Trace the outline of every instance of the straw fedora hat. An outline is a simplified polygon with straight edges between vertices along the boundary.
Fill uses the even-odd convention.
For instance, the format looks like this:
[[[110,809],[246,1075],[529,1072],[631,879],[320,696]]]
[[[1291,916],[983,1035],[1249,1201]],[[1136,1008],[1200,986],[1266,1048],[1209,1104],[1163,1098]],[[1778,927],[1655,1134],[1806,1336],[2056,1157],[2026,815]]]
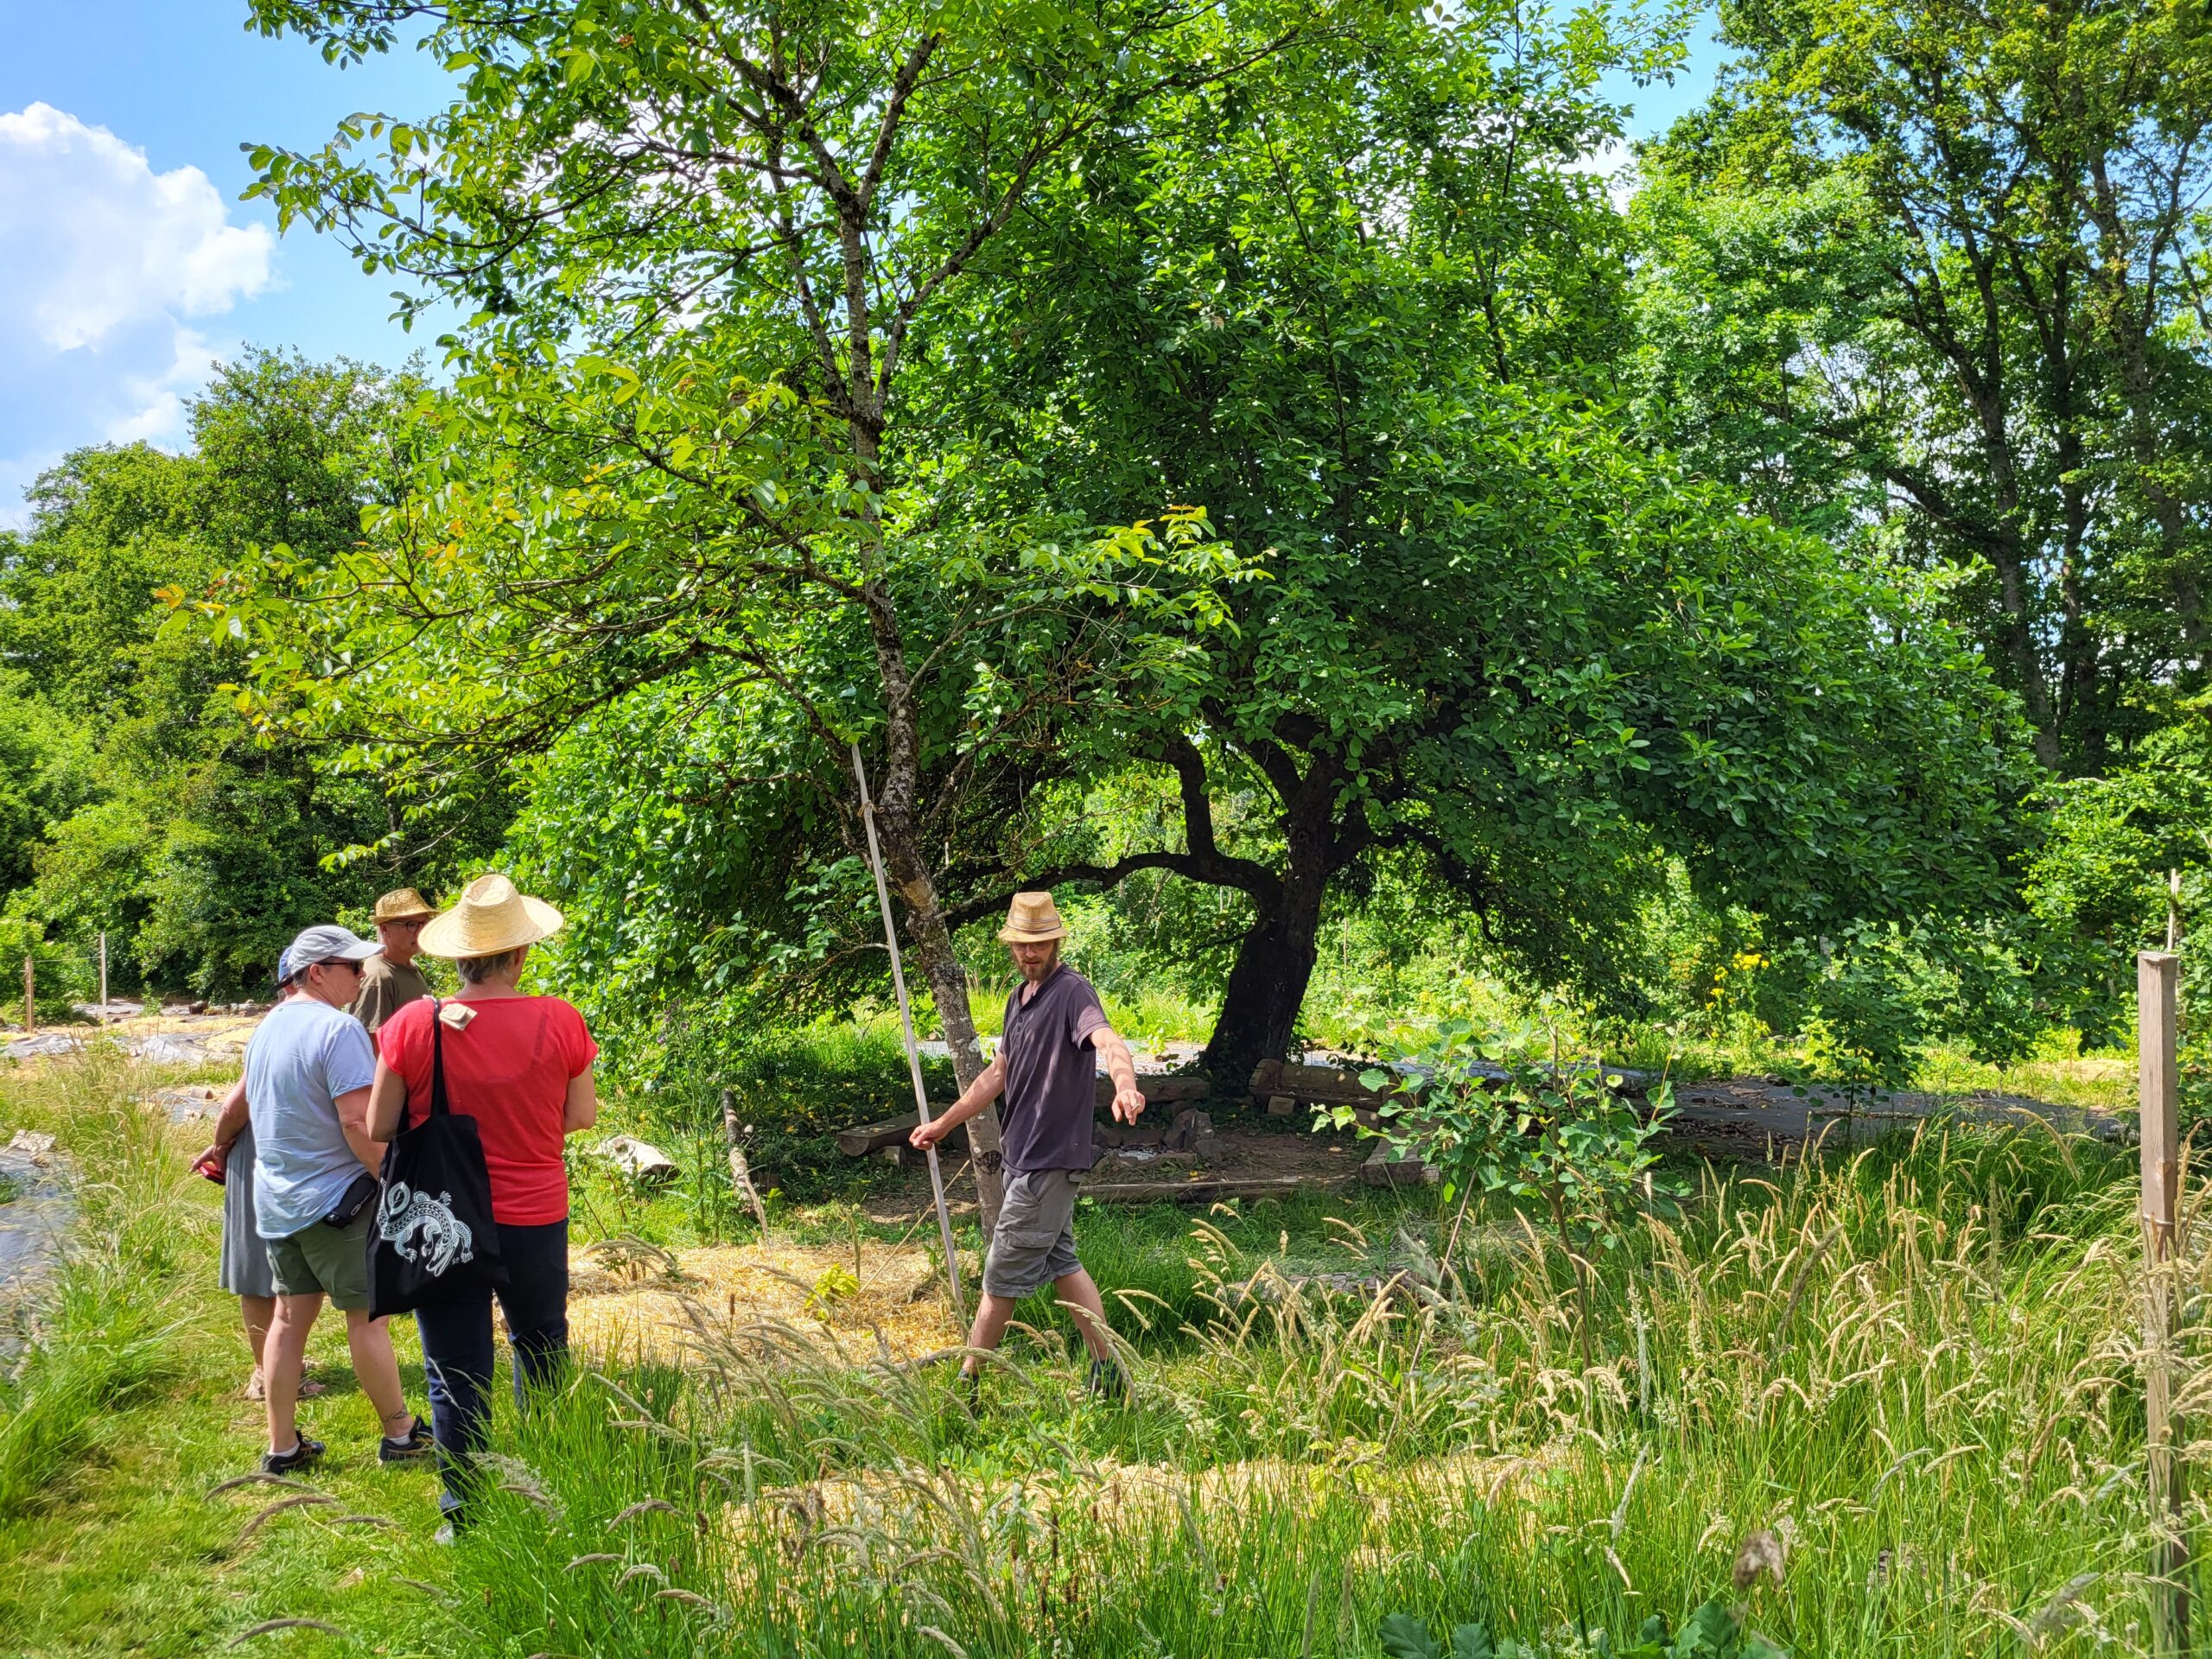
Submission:
[[[435,957],[456,959],[497,955],[542,939],[558,931],[565,921],[560,911],[538,899],[521,893],[506,875],[494,873],[476,878],[450,908],[437,915],[423,928],[419,949]]]
[[[1009,943],[1039,943],[1065,938],[1069,931],[1057,910],[1050,892],[1023,892],[1012,897],[1007,924],[999,931],[999,939]]]
[[[376,901],[372,914],[372,922],[380,923],[430,917],[436,913],[435,908],[423,899],[418,891],[410,887],[382,894]]]

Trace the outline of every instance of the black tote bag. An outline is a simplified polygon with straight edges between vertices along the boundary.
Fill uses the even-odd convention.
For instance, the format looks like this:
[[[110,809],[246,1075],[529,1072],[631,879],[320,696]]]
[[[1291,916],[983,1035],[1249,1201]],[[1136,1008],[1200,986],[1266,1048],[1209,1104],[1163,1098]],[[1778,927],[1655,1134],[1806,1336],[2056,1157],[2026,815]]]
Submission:
[[[488,1172],[476,1121],[449,1109],[443,1069],[442,1003],[434,1003],[432,1084],[429,1111],[419,1126],[399,1128],[388,1145],[382,1167],[384,1189],[368,1241],[372,1318],[406,1312],[462,1290],[506,1282],[492,1207]]]

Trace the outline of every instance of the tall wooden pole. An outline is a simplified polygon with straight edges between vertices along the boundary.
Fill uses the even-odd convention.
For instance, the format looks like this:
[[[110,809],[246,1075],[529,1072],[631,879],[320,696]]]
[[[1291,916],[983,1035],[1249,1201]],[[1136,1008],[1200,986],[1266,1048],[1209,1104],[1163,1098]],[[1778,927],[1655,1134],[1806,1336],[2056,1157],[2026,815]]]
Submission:
[[[105,929],[99,933],[99,982],[100,1017],[104,1022],[107,1013],[109,1001],[108,981],[107,942]]]
[[[2145,1375],[2148,1477],[2152,1524],[2159,1539],[2154,1551],[2152,1581],[2153,1650],[2166,1656],[2189,1653],[2188,1552],[2182,1516],[2186,1496],[2186,1470],[2176,1448],[2181,1438],[2172,1415],[2171,1352],[2174,1337],[2173,1263],[2176,1258],[2181,1154],[2178,1120],[2177,956],[2168,951],[2139,953],[2139,1108],[2142,1192],[2141,1213],[2146,1246]]]
[[[860,747],[855,741],[851,748],[853,766],[860,791],[868,853],[885,933],[919,1123],[930,1123],[931,1116],[890,902],[884,866],[880,851],[874,810]],[[964,1332],[967,1323],[956,1246],[935,1146],[925,1152],[940,1227],[954,1313]]]
[[[33,956],[27,952],[23,959],[22,976],[23,988],[23,1029],[27,1035],[35,1032],[35,967]]]

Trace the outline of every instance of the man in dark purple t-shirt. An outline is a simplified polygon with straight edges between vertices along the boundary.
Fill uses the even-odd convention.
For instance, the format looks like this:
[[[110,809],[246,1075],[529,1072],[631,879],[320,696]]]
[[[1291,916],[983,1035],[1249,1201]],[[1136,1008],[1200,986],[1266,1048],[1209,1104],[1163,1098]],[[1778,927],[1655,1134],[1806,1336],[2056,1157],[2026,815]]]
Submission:
[[[1051,1283],[1060,1302],[1069,1306],[1093,1358],[1090,1385],[1095,1393],[1119,1394],[1122,1387],[1100,1294],[1076,1255],[1071,1220],[1081,1179],[1094,1161],[1095,1054],[1114,1079],[1114,1116],[1133,1124],[1144,1108],[1128,1045],[1109,1027],[1096,995],[1087,981],[1058,961],[1065,930],[1049,892],[1016,894],[1000,938],[1008,944],[1023,982],[1008,1001],[998,1055],[953,1105],[909,1137],[915,1147],[926,1148],[979,1112],[1003,1090],[1007,1101],[1001,1125],[1005,1193],[986,1262],[983,1291],[962,1369],[964,1378],[977,1377],[981,1351],[995,1350],[1020,1300]]]

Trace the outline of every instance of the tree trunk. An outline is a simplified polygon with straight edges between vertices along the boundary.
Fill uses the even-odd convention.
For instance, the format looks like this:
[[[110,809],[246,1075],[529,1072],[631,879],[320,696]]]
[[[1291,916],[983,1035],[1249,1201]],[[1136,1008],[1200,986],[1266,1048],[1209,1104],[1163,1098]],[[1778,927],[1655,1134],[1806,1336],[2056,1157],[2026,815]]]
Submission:
[[[1287,1058],[1317,957],[1318,927],[1326,880],[1315,869],[1300,869],[1294,861],[1277,905],[1264,906],[1241,941],[1228,978],[1222,1010],[1200,1063],[1223,1092],[1236,1093],[1244,1087],[1255,1066],[1266,1058]]]
[[[1255,922],[1242,940],[1229,977],[1222,1010],[1201,1061],[1224,1094],[1239,1093],[1261,1060],[1287,1056],[1316,957],[1310,932],[1301,951],[1281,916],[1264,916]]]

